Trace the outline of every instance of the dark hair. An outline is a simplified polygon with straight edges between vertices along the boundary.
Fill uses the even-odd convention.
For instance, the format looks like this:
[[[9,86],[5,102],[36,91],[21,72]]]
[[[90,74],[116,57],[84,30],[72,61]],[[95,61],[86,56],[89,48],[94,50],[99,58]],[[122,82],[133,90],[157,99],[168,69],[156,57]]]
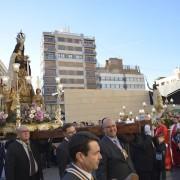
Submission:
[[[75,126],[71,123],[65,123],[62,128],[62,129],[65,133],[66,131],[69,127]]]
[[[72,160],[72,161],[76,162],[76,154],[79,152],[83,153],[86,157],[87,156],[89,149],[89,142],[94,141],[98,142],[99,144],[99,138],[95,135],[89,132],[85,131],[80,131],[82,132],[79,132],[72,136],[72,137],[69,143],[69,148],[70,156]]]

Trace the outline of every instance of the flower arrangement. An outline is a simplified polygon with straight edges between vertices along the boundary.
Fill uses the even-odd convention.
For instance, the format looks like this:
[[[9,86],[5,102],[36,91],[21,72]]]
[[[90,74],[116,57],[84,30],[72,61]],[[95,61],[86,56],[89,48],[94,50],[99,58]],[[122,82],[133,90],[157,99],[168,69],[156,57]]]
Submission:
[[[0,114],[0,125],[5,125],[7,117],[8,117],[8,114],[4,113],[4,111],[1,111]]]
[[[33,122],[41,123],[42,122],[51,120],[50,116],[48,116],[50,115],[46,113],[39,107],[31,107],[29,117],[30,121]]]

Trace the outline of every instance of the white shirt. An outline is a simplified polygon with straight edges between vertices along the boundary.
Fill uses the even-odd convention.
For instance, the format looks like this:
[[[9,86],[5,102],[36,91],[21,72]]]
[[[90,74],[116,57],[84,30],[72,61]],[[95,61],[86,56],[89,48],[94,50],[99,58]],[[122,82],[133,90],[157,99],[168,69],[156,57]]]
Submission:
[[[120,143],[118,138],[116,137],[112,137],[114,138],[107,136],[111,141],[119,147],[119,149],[122,149],[122,147]],[[116,142],[115,143],[115,141],[116,141]]]

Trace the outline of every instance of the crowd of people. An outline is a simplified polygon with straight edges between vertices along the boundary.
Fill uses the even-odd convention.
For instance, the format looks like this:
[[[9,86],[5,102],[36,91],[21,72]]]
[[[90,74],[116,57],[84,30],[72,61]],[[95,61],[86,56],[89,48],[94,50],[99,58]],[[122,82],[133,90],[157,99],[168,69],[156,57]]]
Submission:
[[[59,171],[59,179],[64,180],[120,180],[166,180],[166,171],[171,170],[173,166],[180,167],[180,118],[174,118],[174,123],[171,127],[170,134],[166,126],[163,124],[161,119],[157,119],[157,125],[155,130],[152,130],[151,126],[148,124],[142,127],[140,134],[134,135],[134,139],[129,142],[125,139],[117,136],[117,123],[108,117],[102,119],[101,126],[104,135],[101,139],[92,133],[85,131],[76,132],[76,128],[74,124],[68,123],[64,124],[63,129],[64,139],[56,149],[56,160]],[[30,133],[28,127],[22,124],[17,130],[17,137],[7,144],[5,149],[2,142],[0,144],[0,177],[1,177],[3,166],[6,180],[43,180],[42,161],[38,148],[30,139]]]

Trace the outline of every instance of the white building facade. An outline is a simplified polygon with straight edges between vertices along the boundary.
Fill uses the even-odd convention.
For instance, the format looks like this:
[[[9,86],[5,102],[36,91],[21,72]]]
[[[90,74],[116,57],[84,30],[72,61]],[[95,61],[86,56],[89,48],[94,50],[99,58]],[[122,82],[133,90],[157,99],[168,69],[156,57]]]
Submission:
[[[145,86],[144,75],[140,73],[139,67],[138,66],[132,67],[128,66],[124,66],[122,63],[122,59],[112,58],[110,58],[110,59],[106,61],[106,66],[103,68],[97,68],[97,83],[99,88],[102,89],[107,89],[126,90],[145,90]]]
[[[167,77],[158,78],[160,79],[156,80],[156,84],[158,85],[158,88],[162,96],[163,96],[167,97],[168,95],[177,91],[180,89],[180,69],[179,67],[175,69],[172,75],[171,75]]]

